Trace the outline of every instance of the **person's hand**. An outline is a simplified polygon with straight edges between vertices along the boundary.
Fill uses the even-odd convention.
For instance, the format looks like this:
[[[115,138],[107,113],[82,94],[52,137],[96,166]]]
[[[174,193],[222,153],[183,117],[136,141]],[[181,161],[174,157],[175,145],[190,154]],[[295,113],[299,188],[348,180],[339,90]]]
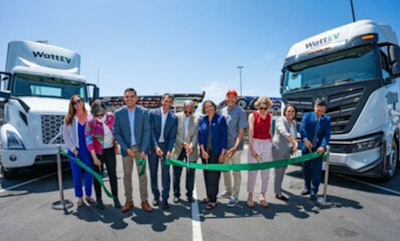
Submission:
[[[228,158],[232,158],[235,154],[237,150],[237,148],[235,147],[233,147],[227,151],[226,156]]]
[[[203,159],[208,160],[209,158],[209,156],[207,152],[203,151],[201,153]]]
[[[312,151],[312,147],[313,147],[312,143],[308,140],[305,140],[304,142],[304,146],[308,149],[306,150],[309,150],[310,154]]]
[[[317,147],[319,148],[315,151],[320,155],[321,155],[325,152],[325,148],[323,147]]]
[[[169,150],[166,155],[166,159],[171,159],[172,155],[172,154]]]
[[[128,156],[133,157],[134,157],[134,151],[130,150],[132,149],[127,149],[126,152]]]
[[[259,163],[260,161],[260,157],[259,153],[255,152],[257,151],[252,150],[251,153],[253,158],[255,158]]]
[[[299,143],[295,142],[294,146],[293,146],[291,151],[294,153],[295,152],[298,150],[298,144]]]
[[[146,153],[143,151],[140,153],[141,157],[142,160],[146,160]]]
[[[77,149],[75,149],[71,152],[76,156],[74,157],[78,156],[79,153]]]
[[[225,159],[225,153],[221,153],[218,158],[218,163],[223,164]]]
[[[156,148],[156,152],[157,156],[162,157],[164,153],[163,152],[160,147],[157,146]]]
[[[190,147],[186,149],[186,154],[189,155],[193,152],[193,148],[191,147]]]
[[[100,167],[101,167],[101,162],[96,156],[93,160],[94,164]]]
[[[119,154],[119,150],[118,146],[114,146],[115,155],[118,155]]]

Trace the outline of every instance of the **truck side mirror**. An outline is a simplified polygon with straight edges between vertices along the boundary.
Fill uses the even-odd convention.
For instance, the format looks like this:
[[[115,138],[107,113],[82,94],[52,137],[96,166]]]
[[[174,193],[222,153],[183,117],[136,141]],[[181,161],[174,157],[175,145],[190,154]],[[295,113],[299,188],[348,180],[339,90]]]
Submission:
[[[389,48],[389,57],[390,65],[392,72],[393,75],[398,76],[400,75],[400,47],[396,45],[390,45]]]

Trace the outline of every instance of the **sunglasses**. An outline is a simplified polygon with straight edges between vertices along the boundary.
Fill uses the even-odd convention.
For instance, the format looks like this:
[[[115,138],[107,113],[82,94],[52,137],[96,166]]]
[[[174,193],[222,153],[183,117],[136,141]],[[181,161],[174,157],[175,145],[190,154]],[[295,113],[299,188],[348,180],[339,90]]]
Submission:
[[[77,104],[82,102],[79,98],[77,101],[73,101],[72,104],[72,105],[76,106],[74,105],[78,105]]]
[[[100,118],[104,116],[106,114],[103,113],[95,115],[95,117]]]
[[[184,111],[185,114],[192,114],[192,111]]]
[[[265,107],[261,107],[258,109],[263,110],[267,110],[267,108]]]

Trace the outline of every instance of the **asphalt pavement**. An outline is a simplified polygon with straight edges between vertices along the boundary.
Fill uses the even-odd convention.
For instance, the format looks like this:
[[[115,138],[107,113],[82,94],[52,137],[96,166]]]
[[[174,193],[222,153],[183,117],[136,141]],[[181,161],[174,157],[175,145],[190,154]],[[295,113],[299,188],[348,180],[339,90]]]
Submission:
[[[303,187],[301,166],[289,166],[283,184],[284,194],[290,199],[286,202],[276,199],[273,190],[273,170],[271,170],[267,195],[267,199],[270,204],[269,208],[262,208],[257,201],[257,192],[255,197],[256,205],[252,210],[246,206],[247,192],[247,172],[242,172],[242,180],[238,206],[234,208],[226,207],[228,199],[220,198],[217,207],[209,212],[198,200],[206,197],[202,171],[196,171],[196,202],[188,203],[183,196],[179,204],[172,203],[172,185],[171,187],[170,208],[166,210],[156,207],[152,213],[147,213],[141,210],[136,169],[133,176],[134,198],[135,207],[131,212],[123,213],[112,206],[112,200],[103,195],[103,200],[106,206],[106,210],[99,210],[87,204],[77,209],[70,172],[67,165],[63,165],[63,193],[66,201],[74,203],[74,207],[64,210],[55,210],[52,205],[61,199],[55,165],[37,167],[24,170],[20,173],[20,177],[12,180],[6,180],[0,177],[0,240],[56,240],[60,241],[79,240],[167,240],[216,240],[220,241],[251,240],[398,240],[400,236],[400,171],[390,182],[381,182],[377,180],[334,174],[330,174],[325,205],[320,205],[299,194]],[[117,157],[117,169],[119,189],[119,199],[124,203],[123,175],[121,157]],[[183,172],[181,188],[184,195],[185,172]],[[247,150],[242,154],[242,163],[246,162]],[[224,189],[221,175],[220,192]],[[259,175],[256,190],[260,190]],[[149,203],[153,197],[149,188]],[[319,194],[322,195],[323,185],[321,185]],[[104,178],[109,188],[107,177]]]

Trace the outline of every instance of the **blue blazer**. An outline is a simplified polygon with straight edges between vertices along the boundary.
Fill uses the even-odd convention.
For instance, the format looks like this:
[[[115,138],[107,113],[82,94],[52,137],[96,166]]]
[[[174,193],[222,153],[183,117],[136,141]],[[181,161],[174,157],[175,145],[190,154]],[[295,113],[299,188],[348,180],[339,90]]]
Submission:
[[[115,112],[114,133],[116,139],[121,148],[121,155],[125,158],[127,155],[126,150],[130,147],[131,143],[131,132],[129,128],[129,122],[128,111],[126,106],[120,108]],[[136,145],[140,151],[147,151],[150,141],[150,127],[148,111],[144,108],[140,106],[135,106],[135,124],[134,133],[135,137]]]
[[[317,120],[316,116],[314,112],[309,112],[304,114],[301,122],[300,129],[301,139],[303,142],[305,138],[312,142],[315,134],[316,124]],[[321,116],[320,125],[317,135],[317,140],[316,145],[313,150],[315,150],[319,147],[324,147],[325,149],[328,144],[329,144],[331,131],[331,124],[330,117],[326,115]],[[301,148],[303,153],[309,152],[303,144]]]
[[[219,155],[223,149],[227,149],[227,134],[228,134],[226,121],[224,116],[217,114],[215,114],[211,122],[212,144],[213,151],[215,155]],[[204,145],[205,150],[207,146],[208,135],[209,129],[209,120],[207,114],[199,120],[198,133],[198,139],[199,145]]]
[[[167,151],[172,151],[176,137],[177,133],[177,130],[178,120],[175,114],[170,111],[169,111],[167,115],[166,124],[165,122],[164,131],[164,140],[167,147]],[[161,133],[161,110],[162,109],[159,108],[149,111],[151,130],[151,135],[150,139],[152,149],[153,148],[152,152],[158,145],[158,141],[160,137]]]

